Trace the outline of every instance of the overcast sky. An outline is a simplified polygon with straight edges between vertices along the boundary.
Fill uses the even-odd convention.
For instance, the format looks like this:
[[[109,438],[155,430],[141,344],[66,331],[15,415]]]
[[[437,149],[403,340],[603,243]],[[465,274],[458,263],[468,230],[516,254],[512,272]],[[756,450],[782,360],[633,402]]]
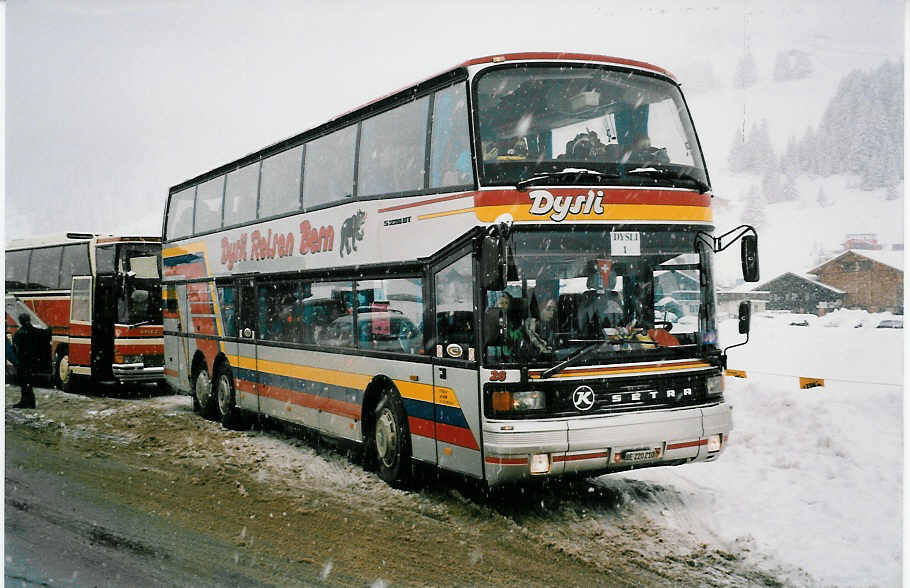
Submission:
[[[412,2],[399,0],[383,2],[312,1],[10,0],[6,7],[6,116],[5,239],[71,230],[118,233],[160,234],[162,208],[170,186],[475,56],[528,50],[592,52],[649,61],[675,72],[684,84],[709,65],[719,82],[728,85],[737,59],[749,48],[762,68],[769,69],[778,50],[795,48],[813,52],[818,67],[847,72],[856,67],[870,68],[903,55],[905,15],[901,0],[817,1],[717,1],[615,2],[605,0]]]

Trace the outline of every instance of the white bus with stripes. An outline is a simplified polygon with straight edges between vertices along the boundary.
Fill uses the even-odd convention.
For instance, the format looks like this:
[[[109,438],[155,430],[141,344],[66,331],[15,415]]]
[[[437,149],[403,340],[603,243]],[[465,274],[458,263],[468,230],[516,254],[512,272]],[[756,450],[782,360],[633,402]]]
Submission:
[[[416,461],[463,474],[492,485],[538,476],[589,475],[625,469],[713,460],[722,453],[733,423],[722,393],[725,356],[716,343],[712,255],[742,236],[745,277],[757,280],[756,234],[750,226],[713,238],[710,184],[695,132],[677,82],[668,72],[647,63],[594,55],[527,53],[474,59],[309,130],[170,188],[164,221],[165,373],[170,385],[192,395],[196,411],[232,426],[247,414],[290,422],[363,447],[366,461],[390,484],[407,484]]]

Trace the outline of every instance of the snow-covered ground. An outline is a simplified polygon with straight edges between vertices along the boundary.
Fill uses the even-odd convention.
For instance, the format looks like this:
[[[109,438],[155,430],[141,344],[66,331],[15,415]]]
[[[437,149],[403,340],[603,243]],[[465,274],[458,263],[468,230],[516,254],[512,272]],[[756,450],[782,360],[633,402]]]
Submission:
[[[736,554],[787,577],[799,586],[809,583],[842,586],[899,586],[902,572],[903,329],[875,328],[881,320],[903,318],[859,311],[839,311],[824,317],[766,312],[753,317],[750,344],[730,351],[729,367],[747,371],[747,379],[727,378],[726,398],[734,405],[734,428],[726,452],[718,462],[629,472],[623,478],[645,481],[678,493],[680,501],[658,500],[642,507],[657,525],[675,529],[687,526],[699,541]],[[734,320],[721,325],[724,345],[739,341]],[[798,376],[825,378],[825,386],[800,390]],[[790,326],[792,321],[806,318],[809,326]]]

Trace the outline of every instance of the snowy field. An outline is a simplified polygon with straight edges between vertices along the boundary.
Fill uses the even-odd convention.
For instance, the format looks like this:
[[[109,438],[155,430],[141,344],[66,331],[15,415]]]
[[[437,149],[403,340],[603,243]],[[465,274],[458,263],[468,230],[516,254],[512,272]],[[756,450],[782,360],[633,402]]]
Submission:
[[[747,370],[748,379],[727,378],[726,398],[734,405],[734,427],[726,453],[718,462],[624,473],[623,478],[645,481],[676,492],[680,500],[659,499],[644,508],[656,525],[694,533],[694,540],[740,555],[752,563],[773,570],[798,585],[871,586],[900,586],[902,573],[903,329],[875,328],[881,320],[903,318],[859,311],[839,311],[825,317],[775,313],[754,314],[750,344],[730,351],[729,368]],[[720,325],[725,346],[739,341],[735,320]],[[824,387],[800,390],[797,376],[826,378]],[[809,326],[792,326],[788,323],[805,318]]]

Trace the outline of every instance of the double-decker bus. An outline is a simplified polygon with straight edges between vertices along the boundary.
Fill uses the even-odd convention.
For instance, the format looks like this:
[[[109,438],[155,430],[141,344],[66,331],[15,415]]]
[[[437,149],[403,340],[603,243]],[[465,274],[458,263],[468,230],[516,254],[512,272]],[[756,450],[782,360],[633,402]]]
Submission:
[[[5,255],[5,289],[33,311],[51,329],[52,339],[53,379],[56,385],[63,390],[74,390],[89,382],[154,382],[164,385],[160,254],[161,237],[112,236],[83,233],[67,233],[61,235],[15,240],[7,244]]]
[[[713,235],[710,184],[699,143],[677,81],[663,69],[638,61],[583,54],[523,53],[474,59],[327,122],[170,188],[163,226],[165,374],[171,386],[192,395],[195,410],[230,426],[246,413],[293,423],[363,447],[365,459],[390,484],[405,484],[416,461],[478,479],[491,486],[534,476],[587,475],[633,468],[714,460],[723,451],[732,426],[731,409],[722,396],[724,357],[716,339],[713,255],[734,241]],[[745,225],[741,230],[745,277],[757,280],[757,234]],[[748,332],[748,312],[744,312],[740,332]]]

